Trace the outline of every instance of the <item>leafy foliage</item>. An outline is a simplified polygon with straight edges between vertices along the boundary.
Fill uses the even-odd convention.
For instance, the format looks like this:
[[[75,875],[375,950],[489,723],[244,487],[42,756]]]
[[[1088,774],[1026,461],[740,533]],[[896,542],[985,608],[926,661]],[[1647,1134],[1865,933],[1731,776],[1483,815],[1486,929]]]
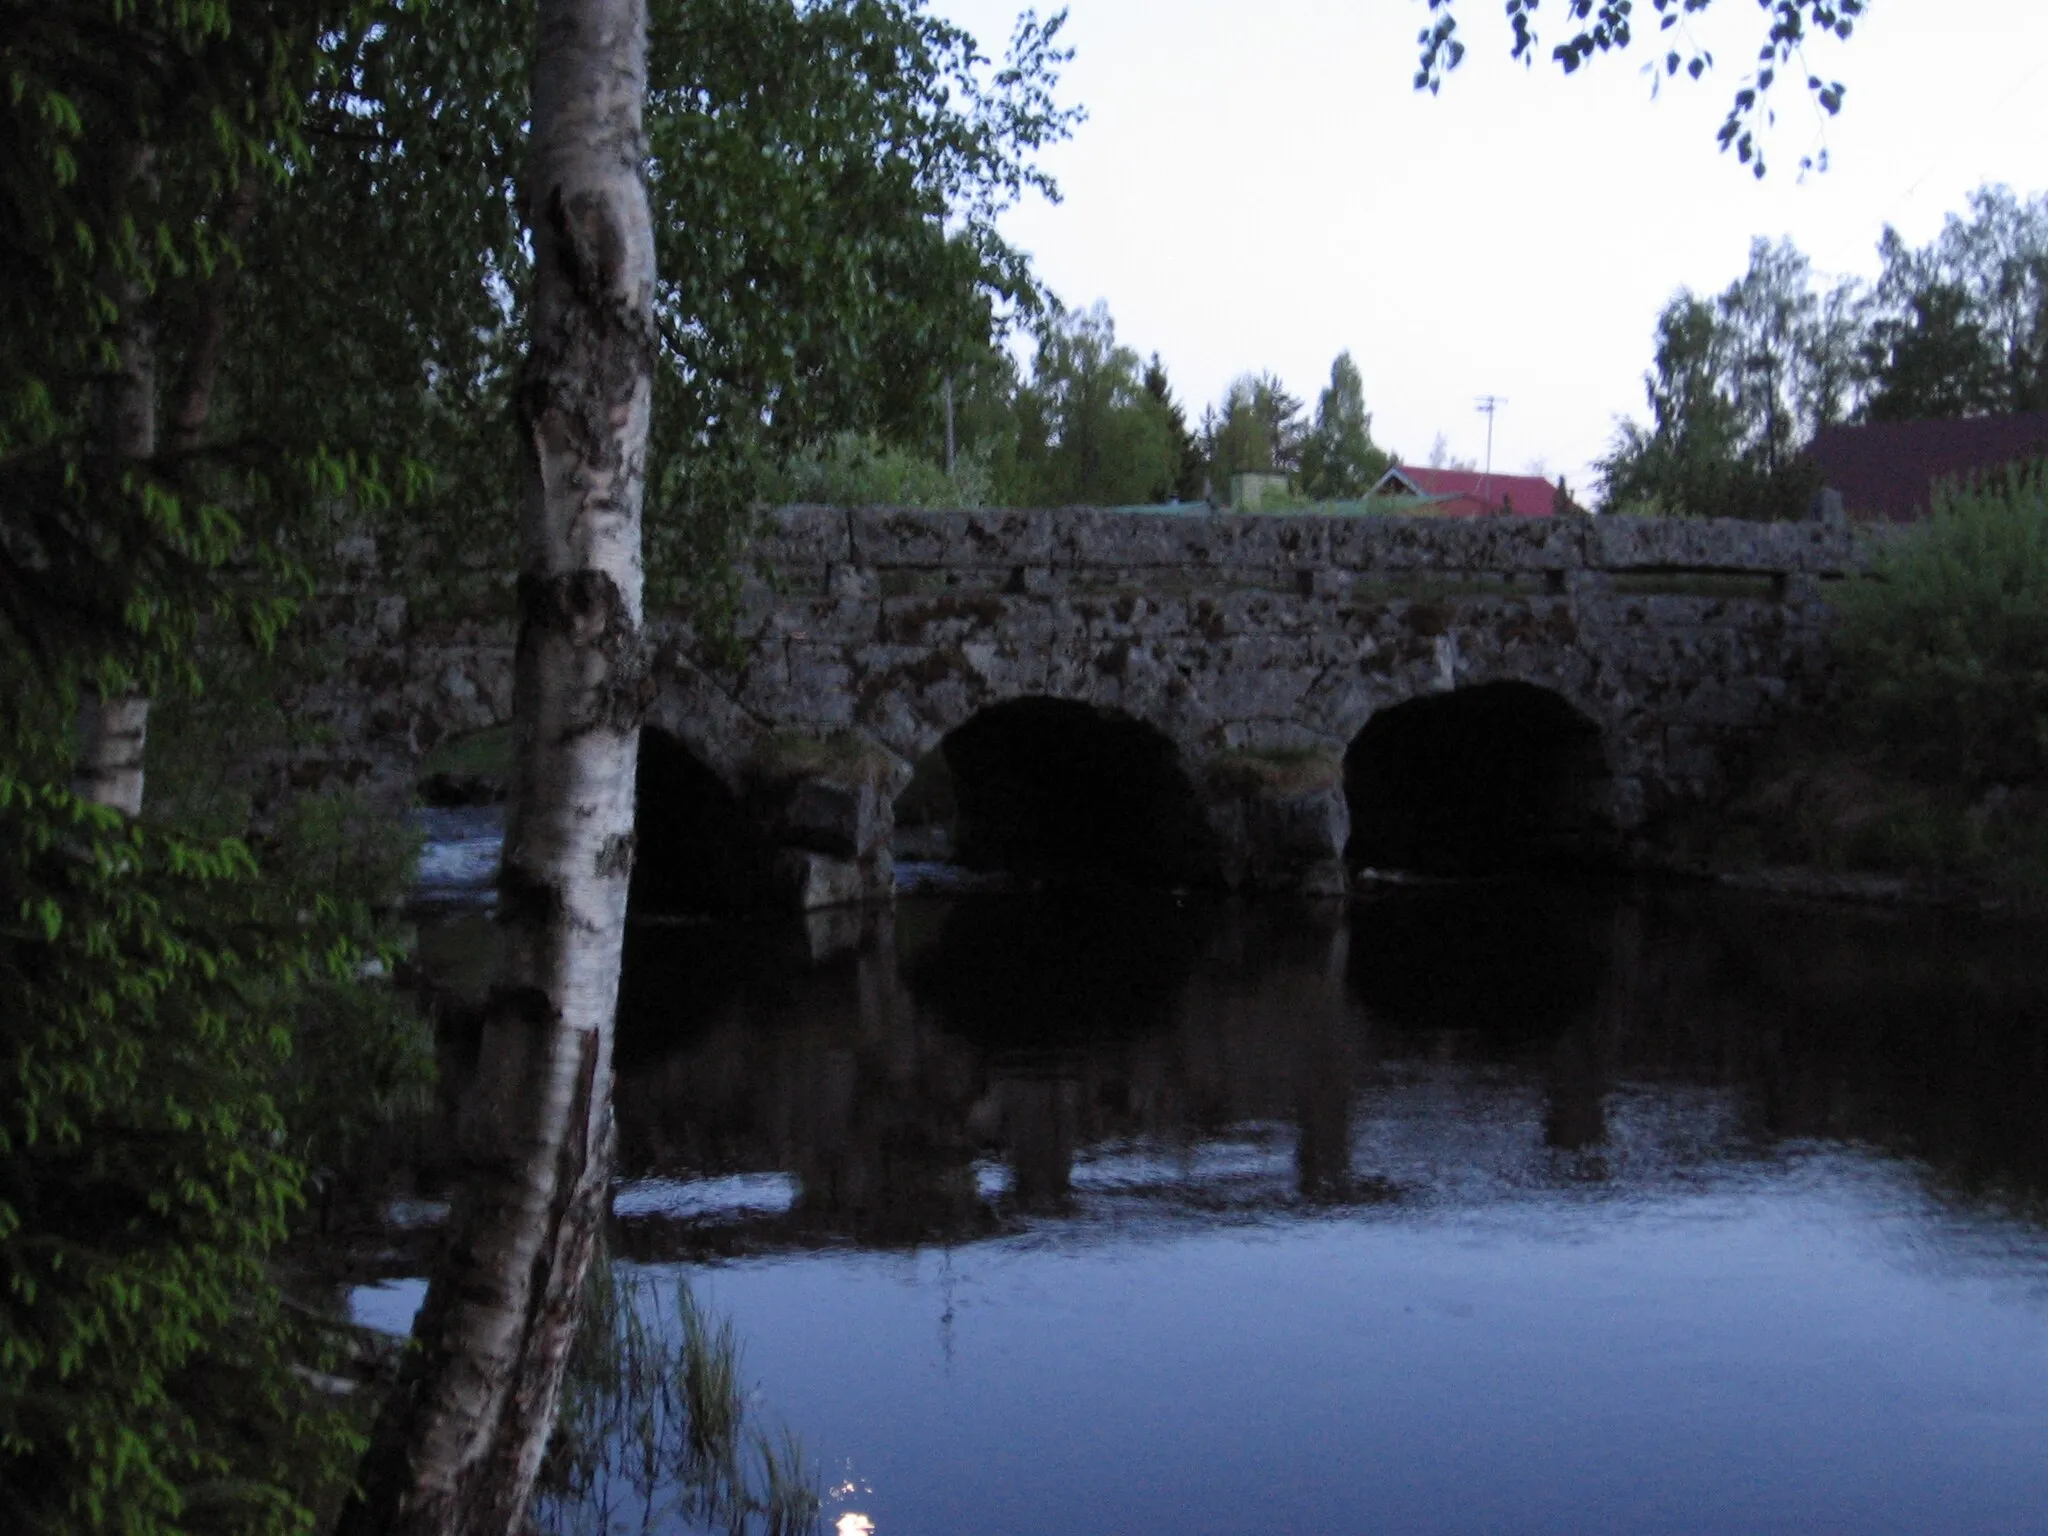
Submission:
[[[1844,420],[1908,420],[2027,411],[2048,406],[2048,197],[2024,201],[2002,186],[1973,192],[1967,213],[1950,217],[1934,241],[1915,249],[1888,228],[1879,245],[1882,273],[1869,289],[1851,279],[1818,286],[1807,259],[1788,242],[1754,241],[1746,274],[1711,300],[1680,290],[1659,317],[1654,372],[1645,380],[1651,423],[1623,423],[1600,466],[1609,510],[1655,508],[1674,515],[1801,516],[1813,486],[1798,457],[1817,431]]]
[[[1651,504],[1672,515],[1782,518],[1803,516],[1815,486],[1799,452],[1813,432],[1842,413],[1852,375],[1854,336],[1843,321],[1849,295],[1832,293],[1825,301],[1813,292],[1808,261],[1787,242],[1755,241],[1747,273],[1711,302],[1682,289],[1659,315],[1654,372],[1645,379],[1652,425],[1623,424],[1600,467],[1604,501],[1610,509]]]
[[[1860,358],[1869,382],[1868,416],[1876,420],[1901,420],[2048,409],[2048,196],[2023,200],[2004,187],[1983,187],[1971,194],[1967,214],[1950,214],[1939,234],[1924,247],[1912,248],[1889,227],[1880,242],[1881,274],[1867,302]]]
[[[1374,444],[1371,435],[1371,415],[1365,409],[1362,378],[1348,351],[1340,353],[1333,363],[1330,383],[1319,398],[1314,424],[1303,440],[1300,454],[1302,493],[1311,500],[1350,500],[1363,497],[1391,466],[1392,458]]]
[[[805,503],[847,506],[880,505],[907,507],[978,507],[988,504],[990,489],[987,467],[974,455],[960,460],[952,477],[934,462],[913,451],[888,444],[875,435],[846,432],[820,444],[808,445],[763,478],[762,486],[768,499],[786,504]]]
[[[1231,383],[1220,406],[1205,412],[1200,438],[1216,492],[1226,492],[1233,474],[1251,471],[1291,473],[1299,469],[1306,428],[1300,417],[1304,402],[1287,391],[1278,377],[1270,373],[1242,376]]]
[[[1723,151],[1730,150],[1761,179],[1767,170],[1758,130],[1776,122],[1770,96],[1783,70],[1803,63],[1805,43],[1816,36],[1848,40],[1865,9],[1865,0],[1757,0],[1766,25],[1753,72],[1740,83],[1716,137]],[[1569,75],[1600,54],[1627,49],[1635,40],[1635,0],[1567,0],[1568,19],[1578,27],[1551,48],[1551,59]],[[1678,29],[1687,17],[1709,9],[1715,0],[1650,0],[1665,47],[1657,66],[1663,79],[1683,74],[1697,81],[1714,65],[1711,53],[1682,39]],[[1438,91],[1446,74],[1457,67],[1465,55],[1452,0],[1427,0],[1431,20],[1419,35],[1420,60],[1414,84],[1418,90]],[[1512,56],[1528,64],[1542,46],[1535,19],[1542,0],[1504,0],[1504,11],[1512,32]],[[1817,106],[1830,117],[1841,110],[1847,87],[1807,71],[1803,83]],[[1801,168],[1811,168],[1815,157],[1806,157]]]
[[[1106,306],[1099,304],[1089,311],[1055,311],[1041,328],[1031,381],[1017,396],[1018,440],[1014,478],[1006,493],[1013,503],[1127,505],[1162,500],[1180,474],[1178,449],[1167,404],[1145,386],[1138,353],[1119,344]]]
[[[1879,556],[1874,579],[1845,593],[1836,647],[1848,671],[1859,724],[1919,777],[1968,785],[2038,785],[2048,781],[2048,472],[2040,465],[2010,474],[2004,484],[1940,494],[1932,516],[1888,541]]]
[[[375,842],[326,836],[282,825],[263,854],[240,839],[248,809],[220,792],[217,756],[145,820],[128,823],[69,794],[72,709],[82,689],[143,688],[176,711],[224,680],[223,654],[265,657],[303,587],[303,552],[338,504],[376,505],[377,484],[321,445],[320,415],[267,435],[249,412],[215,413],[236,307],[257,298],[237,283],[254,208],[304,171],[304,106],[329,86],[327,42],[361,32],[355,5],[173,0],[0,7],[0,327],[0,501],[0,1028],[0,1507],[26,1531],[305,1531],[349,1473],[360,1443],[353,1424],[298,1373],[324,1364],[324,1346],[283,1302],[267,1258],[301,1207],[308,1160],[340,1158],[381,1104],[375,1091],[341,1102],[381,1073],[399,1095],[423,1081],[417,1023],[358,971],[377,957],[362,882],[334,881],[337,853],[353,861]],[[117,383],[140,403],[118,424]],[[364,875],[384,894],[390,869]]]
[[[1020,17],[1003,67],[988,77],[973,37],[907,0],[718,0],[655,8],[649,102],[661,325],[671,367],[658,376],[648,532],[654,576],[728,571],[764,466],[798,447],[850,430],[906,439],[937,423],[941,381],[1041,299],[1024,259],[997,235],[996,216],[1024,192],[1057,193],[1031,157],[1067,132],[1078,115],[1054,102],[1064,15]]]
[[[830,459],[843,433],[915,449],[942,431],[941,380],[981,368],[993,342],[1042,304],[1025,260],[996,233],[996,216],[1019,196],[1057,191],[1033,162],[1037,150],[1067,133],[1079,114],[1056,103],[1063,16],[1021,18],[1000,67],[984,59],[971,35],[927,13],[920,0],[661,0],[652,7],[647,125],[657,249],[660,344],[646,526],[652,601],[721,605],[755,506],[792,454]],[[526,112],[525,47],[532,7],[475,0],[386,0],[357,28],[328,38],[330,84],[308,111],[304,186],[259,210],[238,360],[238,419],[250,434],[295,439],[309,429],[364,447],[404,495],[354,512],[376,532],[385,564],[437,600],[489,606],[511,567],[512,415],[527,268],[517,181]]]
[[[188,649],[196,625],[210,614],[272,632],[283,615],[275,572],[251,585],[224,578],[230,559],[257,576],[271,556],[266,515],[337,487],[344,469],[316,455],[293,460],[255,446],[236,456],[207,451],[200,436],[212,395],[220,294],[237,261],[236,208],[286,166],[300,107],[319,66],[310,41],[346,13],[343,4],[181,0],[0,6],[0,288],[0,444],[0,631],[57,686],[156,687],[192,681]],[[111,449],[109,382],[124,371],[168,385],[168,442],[142,460]]]
[[[9,774],[0,777],[0,1429],[0,1502],[24,1531],[304,1531],[313,1525],[313,1505],[346,1478],[360,1445],[354,1426],[313,1394],[290,1367],[319,1354],[296,1334],[264,1259],[299,1205],[303,1166],[292,1154],[275,1091],[290,1053],[292,1002],[320,978],[350,985],[359,959],[333,907],[315,900],[302,923],[277,920],[278,888],[264,886],[244,845],[181,840]]]

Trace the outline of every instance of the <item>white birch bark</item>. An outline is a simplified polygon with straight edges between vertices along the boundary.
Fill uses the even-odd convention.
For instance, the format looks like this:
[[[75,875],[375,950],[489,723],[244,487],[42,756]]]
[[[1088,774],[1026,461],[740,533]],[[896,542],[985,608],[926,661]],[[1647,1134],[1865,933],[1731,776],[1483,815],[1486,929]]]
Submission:
[[[514,705],[516,760],[500,894],[507,958],[488,1012],[477,1082],[462,1114],[465,1173],[446,1248],[415,1331],[411,1367],[379,1429],[360,1496],[341,1522],[345,1533],[506,1535],[519,1529],[553,1422],[587,1262],[604,1213],[610,1156],[611,1044],[632,846],[635,760],[643,692],[640,518],[651,391],[654,253],[644,176],[645,0],[541,0],[534,64],[532,162],[526,190],[535,254],[531,349],[519,403],[527,447]]]
[[[145,749],[151,700],[143,693],[124,693],[108,697],[93,691],[80,702],[78,725],[78,751],[73,791],[82,799],[109,807],[131,817],[139,816],[143,802]]]
[[[115,334],[115,370],[99,391],[101,450],[131,473],[146,473],[156,450],[156,337],[148,312],[148,295],[143,282],[132,276],[120,276],[111,284],[120,315]],[[93,690],[80,701],[74,791],[80,798],[113,808],[130,817],[139,815],[143,801],[145,753],[150,699],[139,691],[105,695]],[[145,188],[151,180],[151,154],[146,148],[136,151],[129,173],[132,186]]]

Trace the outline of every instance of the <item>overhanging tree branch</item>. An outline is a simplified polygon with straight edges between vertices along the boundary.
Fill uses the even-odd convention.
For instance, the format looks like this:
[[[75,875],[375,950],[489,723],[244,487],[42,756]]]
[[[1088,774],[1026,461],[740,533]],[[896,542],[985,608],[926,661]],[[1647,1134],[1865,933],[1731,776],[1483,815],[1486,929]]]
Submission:
[[[1755,70],[1740,83],[1716,138],[1722,150],[1730,150],[1761,179],[1767,169],[1758,131],[1776,121],[1770,95],[1791,66],[1804,61],[1803,47],[1810,38],[1849,39],[1866,8],[1866,0],[1757,0],[1764,17]],[[1567,74],[1574,73],[1596,55],[1628,49],[1635,41],[1638,0],[1560,0],[1571,31],[1550,48],[1550,58]],[[1646,0],[1666,50],[1655,66],[1666,79],[1683,73],[1696,81],[1714,66],[1713,54],[1680,36],[1685,18],[1710,9],[1716,0]],[[1419,59],[1414,88],[1435,93],[1466,55],[1453,0],[1426,0],[1430,20],[1418,35]],[[1536,19],[1544,0],[1504,0],[1504,13],[1512,34],[1511,57],[1530,64],[1542,48]],[[1847,86],[1807,71],[1804,86],[1820,110],[1831,117],[1841,110]],[[1814,164],[1811,156],[1802,159],[1802,169]]]

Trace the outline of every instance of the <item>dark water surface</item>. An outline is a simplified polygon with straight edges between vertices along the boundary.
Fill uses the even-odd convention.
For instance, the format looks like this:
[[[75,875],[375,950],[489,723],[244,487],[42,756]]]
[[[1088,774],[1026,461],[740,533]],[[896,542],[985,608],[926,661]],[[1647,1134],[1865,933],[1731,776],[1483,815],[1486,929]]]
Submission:
[[[637,1265],[687,1267],[699,1296],[737,1321],[746,1379],[824,1467],[827,1528],[911,1536],[987,1533],[2048,1531],[2048,934],[1950,917],[1854,914],[1704,894],[1500,885],[1399,893],[1344,908],[1215,905],[1133,893],[905,900],[892,918],[820,920],[809,930],[636,927],[621,1028],[619,1249]]]

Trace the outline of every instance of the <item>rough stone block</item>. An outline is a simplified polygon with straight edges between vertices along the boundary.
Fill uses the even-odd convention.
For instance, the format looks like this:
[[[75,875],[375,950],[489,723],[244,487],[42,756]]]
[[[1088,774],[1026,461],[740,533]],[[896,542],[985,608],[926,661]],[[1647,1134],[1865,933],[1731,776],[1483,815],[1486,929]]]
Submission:
[[[1009,571],[1053,564],[1052,514],[1033,510],[917,511],[872,507],[850,512],[851,546],[859,563],[885,570],[897,568],[937,568]]]
[[[1457,519],[1363,515],[1331,519],[1329,564],[1353,572],[1489,572],[1564,569],[1583,563],[1584,522],[1580,520],[1501,518]]]
[[[1707,571],[1818,572],[1860,570],[1867,559],[1868,537],[1853,531],[1812,523],[1758,523],[1739,520],[1605,517],[1589,520],[1588,565],[1611,571],[1650,569]]]
[[[809,851],[788,849],[778,855],[773,876],[779,903],[791,911],[805,913],[893,898],[893,866],[886,852],[869,861],[849,861]]]
[[[1058,515],[1055,569],[1131,571],[1148,569],[1248,574],[1312,570],[1328,563],[1327,518],[1215,512],[1122,512],[1074,508]]]
[[[750,550],[779,574],[849,563],[853,557],[849,531],[849,513],[839,508],[806,505],[781,508],[769,513]]]
[[[1207,815],[1222,845],[1225,880],[1235,889],[1322,895],[1341,894],[1345,887],[1343,855],[1350,828],[1348,805],[1340,783],[1299,793],[1248,793],[1212,802]]]
[[[785,781],[756,775],[748,795],[749,807],[777,844],[844,860],[860,860],[887,846],[893,829],[893,810],[885,788],[864,772],[843,777],[815,775]]]
[[[1037,599],[1008,597],[985,592],[960,595],[947,594],[892,598],[882,602],[877,633],[888,644],[937,648],[956,646],[975,637],[1012,637],[1045,627],[1049,622],[1046,605]]]

